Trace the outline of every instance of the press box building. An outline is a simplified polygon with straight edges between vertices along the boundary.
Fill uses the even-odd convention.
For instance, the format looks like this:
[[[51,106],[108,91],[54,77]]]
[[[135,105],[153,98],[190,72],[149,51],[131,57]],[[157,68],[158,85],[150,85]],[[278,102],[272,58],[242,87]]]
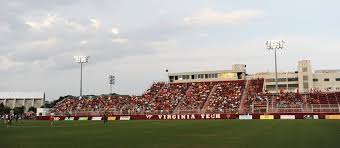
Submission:
[[[298,62],[297,71],[287,72],[278,72],[278,87],[280,91],[290,92],[294,92],[306,93],[312,90],[319,90],[323,92],[335,92],[340,91],[340,70],[317,70],[313,72],[310,60],[302,60]],[[197,82],[210,81],[247,80],[259,78],[264,78],[264,90],[272,93],[276,93],[276,83],[275,72],[261,72],[254,74],[246,74],[246,65],[240,64],[233,65],[231,70],[209,71],[192,72],[174,73],[168,73],[169,82],[174,83]]]

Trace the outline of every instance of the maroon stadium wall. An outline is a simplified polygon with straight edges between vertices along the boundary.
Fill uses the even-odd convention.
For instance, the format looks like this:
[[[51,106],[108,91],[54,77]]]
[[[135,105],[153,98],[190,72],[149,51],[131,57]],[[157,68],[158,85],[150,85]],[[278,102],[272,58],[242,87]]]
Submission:
[[[183,114],[181,115],[177,114],[175,115],[111,115],[108,117],[114,117],[115,120],[206,120],[225,119],[239,119],[239,117],[243,115],[239,114]],[[282,115],[285,116],[285,115],[292,116],[296,119],[312,119],[317,116],[317,119],[326,119],[326,116],[330,115],[333,116],[339,117],[340,115],[339,113],[275,113],[271,114],[248,114],[251,115],[252,119],[260,119],[261,115],[273,115],[274,119],[281,119]],[[55,120],[79,120],[80,117],[85,117],[83,116],[57,116],[56,115]],[[49,120],[51,116],[39,116],[38,115],[37,120]],[[89,115],[88,120],[95,120],[93,119],[99,116],[90,116]]]

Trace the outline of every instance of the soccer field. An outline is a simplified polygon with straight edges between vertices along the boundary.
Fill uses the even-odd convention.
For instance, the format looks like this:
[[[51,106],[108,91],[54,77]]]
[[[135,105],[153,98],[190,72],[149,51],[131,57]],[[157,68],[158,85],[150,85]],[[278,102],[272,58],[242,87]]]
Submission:
[[[128,147],[145,148],[161,147],[170,148],[178,147],[189,148],[209,147],[214,148],[218,147],[229,148],[245,147],[254,148],[262,148],[266,147],[277,148],[290,148],[294,147],[299,148],[303,147],[308,148],[335,148],[340,147],[340,120],[251,120],[247,121],[235,120],[199,120],[191,121],[187,120],[185,121],[112,121],[108,124],[104,124],[100,121],[56,121],[53,127],[48,126],[48,121],[25,121],[22,123],[16,123],[11,127],[7,128],[2,122],[0,125],[0,148],[7,148],[17,147],[28,148],[64,148],[68,147],[89,148],[114,147],[120,147],[124,148]]]

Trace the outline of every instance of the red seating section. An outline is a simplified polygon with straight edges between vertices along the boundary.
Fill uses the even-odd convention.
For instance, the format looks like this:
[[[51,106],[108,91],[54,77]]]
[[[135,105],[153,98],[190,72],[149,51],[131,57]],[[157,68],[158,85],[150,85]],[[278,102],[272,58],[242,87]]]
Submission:
[[[230,81],[207,82],[185,83],[163,83],[165,82],[154,83],[143,95],[139,96],[102,95],[100,96],[87,96],[83,98],[68,97],[58,103],[53,107],[52,111],[56,113],[65,114],[71,114],[76,112],[97,111],[109,111],[127,114],[152,114],[156,113],[161,114],[170,114],[177,110],[180,111],[195,111],[196,114],[199,111],[209,113],[229,113],[248,112],[255,108],[260,110],[267,108],[267,100],[269,101],[269,105],[276,108],[301,108],[313,104],[339,104],[340,100],[340,92],[327,92],[327,93],[315,91],[302,95],[298,93],[287,92],[276,95],[264,92],[263,89],[264,83],[264,79],[254,79],[246,81],[242,80]],[[181,114],[185,112],[177,112]]]

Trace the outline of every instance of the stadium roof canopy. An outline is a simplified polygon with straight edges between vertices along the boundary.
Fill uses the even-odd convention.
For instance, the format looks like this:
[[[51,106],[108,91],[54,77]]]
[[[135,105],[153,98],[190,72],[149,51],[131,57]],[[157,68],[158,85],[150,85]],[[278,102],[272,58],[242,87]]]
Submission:
[[[18,98],[44,98],[44,92],[0,92],[0,98],[3,99]]]

